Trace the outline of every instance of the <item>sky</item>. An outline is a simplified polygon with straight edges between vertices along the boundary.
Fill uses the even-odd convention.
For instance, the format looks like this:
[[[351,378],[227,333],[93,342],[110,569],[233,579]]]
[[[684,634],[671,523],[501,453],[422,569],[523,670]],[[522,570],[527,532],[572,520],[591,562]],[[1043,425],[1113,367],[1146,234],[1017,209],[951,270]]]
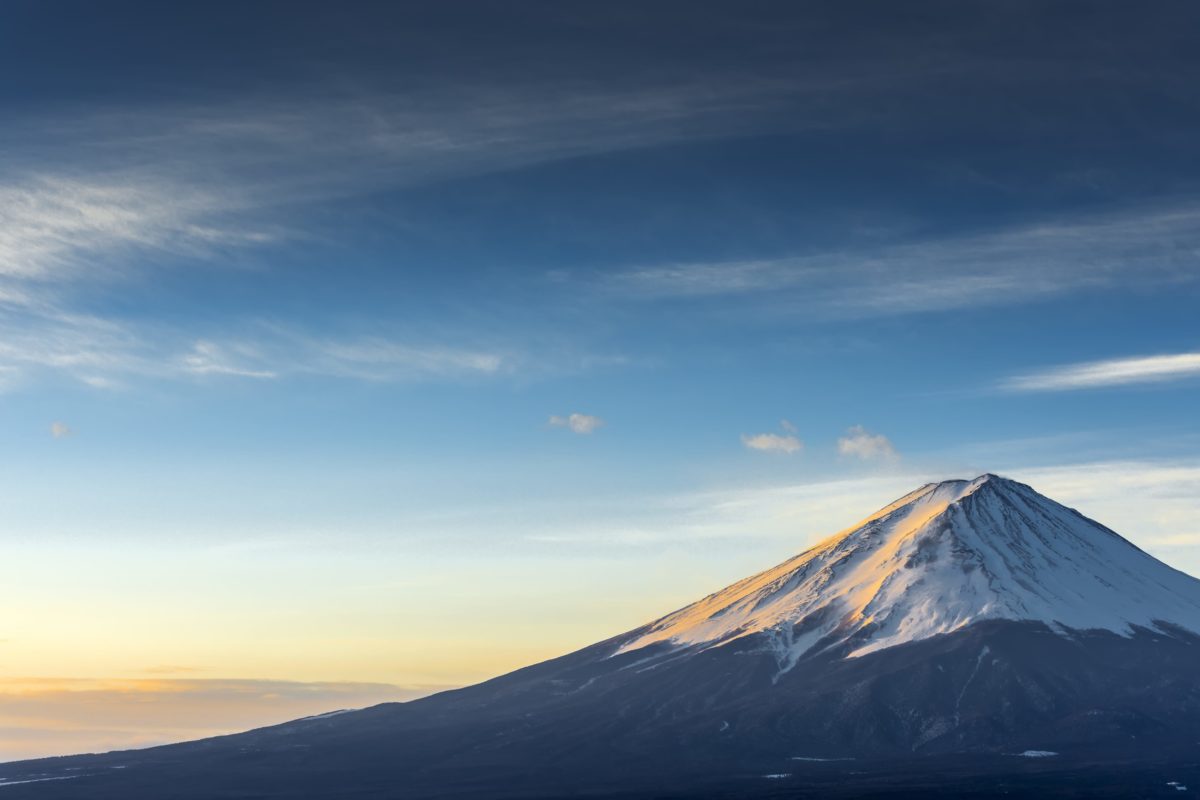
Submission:
[[[534,3],[84,2],[11,0],[0,14],[0,760],[179,740],[471,683],[618,634],[787,557],[929,480],[1005,473],[1101,521],[1173,566],[1200,576],[1200,52],[1195,4],[1092,2]]]

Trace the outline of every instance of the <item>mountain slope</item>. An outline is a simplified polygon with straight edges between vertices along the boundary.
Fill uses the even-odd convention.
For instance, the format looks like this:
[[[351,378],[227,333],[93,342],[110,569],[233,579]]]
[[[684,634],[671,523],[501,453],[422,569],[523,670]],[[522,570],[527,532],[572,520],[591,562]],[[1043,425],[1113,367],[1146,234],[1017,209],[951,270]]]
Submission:
[[[234,736],[141,751],[0,765],[0,786],[7,798],[81,798],[552,797],[570,795],[758,796],[785,779],[828,796],[855,796],[858,775],[918,776],[970,768],[968,779],[1039,769],[1010,754],[1052,750],[1062,764],[1084,765],[1198,759],[1200,744],[1200,582],[1161,564],[1114,533],[1020,484],[991,475],[923,487],[795,558],[627,634],[481,684],[415,701],[297,722]]]
[[[971,481],[957,480],[923,486],[858,524],[774,568],[740,582],[656,622],[621,647],[624,652],[660,641],[693,646],[715,646],[752,633],[767,633],[785,667],[816,647],[854,641],[851,657],[953,631],[989,619],[1034,620],[1062,629],[1100,629],[1125,634],[1163,622],[1200,632],[1200,582],[1157,561],[1110,530],[1020,484],[988,474]]]

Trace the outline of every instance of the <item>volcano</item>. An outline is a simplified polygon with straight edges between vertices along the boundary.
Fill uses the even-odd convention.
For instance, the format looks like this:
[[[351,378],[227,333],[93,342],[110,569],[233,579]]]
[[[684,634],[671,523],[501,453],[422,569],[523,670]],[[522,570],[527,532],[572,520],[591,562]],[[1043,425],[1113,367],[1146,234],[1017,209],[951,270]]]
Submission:
[[[572,653],[480,684],[408,702],[312,718],[232,736],[143,750],[0,765],[0,784],[6,798],[499,797],[858,796],[942,790],[963,796],[1005,791],[1052,793],[1090,780],[1087,796],[1122,796],[1142,784],[1179,791],[1181,776],[1200,781],[1200,581],[1165,565],[1107,528],[1019,483],[991,475],[924,486],[789,560],[637,629]]]

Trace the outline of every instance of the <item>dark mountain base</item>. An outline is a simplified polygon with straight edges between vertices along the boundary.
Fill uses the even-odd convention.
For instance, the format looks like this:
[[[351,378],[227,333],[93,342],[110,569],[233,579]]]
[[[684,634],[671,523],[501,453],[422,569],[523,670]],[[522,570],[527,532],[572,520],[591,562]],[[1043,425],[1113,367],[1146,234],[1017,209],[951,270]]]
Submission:
[[[1167,783],[1174,780],[1200,792],[1200,638],[1147,632],[1127,638],[1104,632],[1063,636],[1037,623],[987,622],[950,634],[848,660],[835,651],[791,664],[760,635],[703,652],[682,653],[662,646],[615,656],[620,640],[608,642],[475,686],[404,704],[392,704],[215,739],[141,751],[1,765],[0,781],[35,780],[0,787],[0,798],[120,798],[124,800],[292,798],[808,797],[1001,796],[1187,796]],[[1030,749],[1057,754],[1037,759],[1018,755]]]
[[[905,762],[873,762],[816,769],[796,769],[788,778],[764,778],[755,776],[713,783],[697,789],[649,794],[636,792],[606,796],[603,800],[629,800],[652,797],[662,800],[687,800],[700,797],[724,800],[751,798],[758,800],[795,800],[801,798],[915,800],[919,798],[971,798],[975,800],[998,798],[1184,798],[1199,795],[1200,759],[1146,763],[1115,764],[1110,761],[1069,764],[1014,764],[1010,759],[958,757],[949,756]]]
[[[234,771],[190,786],[185,774],[150,770],[139,776],[90,775],[75,779],[0,785],[4,797],[35,797],[44,800],[72,800],[83,797],[134,800],[168,800],[203,797],[215,800],[269,800],[275,798],[358,798],[374,800],[482,798],[540,800],[569,797],[596,800],[691,800],[695,798],[773,800],[809,798],[907,800],[911,798],[1123,798],[1190,797],[1200,793],[1200,759],[1173,758],[1151,762],[1079,761],[996,756],[942,756],[900,761],[873,761],[833,764],[801,764],[785,777],[766,777],[775,773],[731,775],[702,779],[664,778],[625,790],[607,790],[586,784],[543,789],[470,781],[446,787],[412,786],[401,778],[383,783],[376,777],[312,780],[309,775],[280,772],[265,786],[261,774],[253,770],[244,774]]]

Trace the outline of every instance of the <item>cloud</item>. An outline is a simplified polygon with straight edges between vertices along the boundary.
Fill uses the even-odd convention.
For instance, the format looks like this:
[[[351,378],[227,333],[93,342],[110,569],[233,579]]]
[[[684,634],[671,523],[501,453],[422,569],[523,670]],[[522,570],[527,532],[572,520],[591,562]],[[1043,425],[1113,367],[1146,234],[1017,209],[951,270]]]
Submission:
[[[765,128],[775,131],[827,126],[828,120],[778,117],[779,108],[856,87],[879,92],[880,77],[856,75],[827,78],[696,75],[688,74],[598,81],[565,77],[480,75],[407,82],[403,89],[348,92],[340,81],[308,86],[304,93],[243,94],[218,102],[129,105],[74,103],[67,110],[24,109],[9,115],[0,136],[0,276],[47,280],[130,272],[128,254],[210,254],[230,248],[268,244],[304,235],[279,221],[297,218],[297,207],[597,154],[747,134]],[[846,105],[850,119],[859,119],[858,105]]]
[[[295,367],[296,371],[384,381],[415,377],[424,378],[498,374],[511,365],[511,359],[504,354],[489,350],[407,342],[392,338],[373,336],[357,338],[330,338],[320,339],[283,333],[285,338],[290,338],[303,354]]]
[[[288,204],[319,201],[528,166],[576,157],[749,132],[764,122],[754,111],[768,111],[787,95],[805,94],[805,88],[785,80],[682,79],[584,85],[564,80],[519,81],[502,86],[486,79],[457,85],[409,85],[404,91],[346,92],[333,84],[309,87],[301,97],[244,95],[225,102],[128,107],[73,105],[68,113],[31,112],[9,119],[0,137],[8,188],[0,190],[0,218],[7,222],[0,236],[0,264],[10,261],[29,272],[72,258],[80,249],[92,252],[121,245],[168,246],[272,241],[281,233],[273,226],[247,228],[238,222],[237,211],[261,213]]]
[[[316,337],[277,325],[252,326],[246,334],[218,342],[206,339],[196,341],[180,360],[183,372],[194,374],[215,374],[264,379],[312,375],[384,382],[495,375],[501,373],[510,363],[509,356],[491,351],[404,340],[389,336],[338,336]]]
[[[445,687],[406,687],[366,683],[310,683],[260,680],[136,679],[76,679],[0,678],[0,761],[141,747],[231,733],[340,709],[362,707],[379,703],[409,700]]]
[[[798,431],[797,427],[787,419],[782,419],[780,422],[780,427],[787,432],[793,434],[797,433]]]
[[[790,454],[803,450],[803,442],[794,435],[781,435],[773,433],[761,433],[753,435],[742,435],[741,440],[744,446],[750,449],[762,451]]]
[[[402,332],[386,330],[376,335],[332,335],[316,337],[286,326],[250,322],[222,337],[196,337],[168,325],[112,320],[67,312],[51,307],[0,310],[0,388],[12,389],[37,376],[61,375],[101,390],[117,389],[139,380],[180,380],[202,376],[225,376],[258,380],[279,379],[309,375],[383,382],[422,381],[502,374],[519,366],[518,356],[486,349],[405,339]]]
[[[577,434],[589,434],[605,424],[604,420],[595,416],[578,413],[573,413],[566,417],[555,415],[548,418],[548,424],[552,427],[561,427],[566,428]]]
[[[890,440],[882,434],[873,434],[859,424],[848,429],[846,435],[838,439],[837,446],[840,454],[865,460],[893,460],[900,457]]]
[[[277,378],[278,374],[272,370],[256,369],[241,365],[236,361],[234,355],[211,342],[202,340],[195,343],[191,351],[182,358],[183,368],[188,372],[204,375],[213,374],[265,379]]]
[[[1110,289],[1126,285],[1159,286],[1200,280],[1200,262],[1185,255],[1200,250],[1200,206],[1131,208],[1116,212],[1072,217],[967,236],[953,236],[804,254],[776,259],[650,265],[597,276],[597,283],[615,295],[646,301],[669,299],[737,298],[790,312],[800,310],[835,318],[905,314],[1007,304],[1086,289]]]
[[[1200,376],[1200,352],[1184,353],[1104,360],[1062,366],[1034,373],[1012,377],[1002,383],[1003,388],[1014,391],[1058,391],[1084,389],[1142,383],[1158,383]]]
[[[71,436],[74,432],[66,423],[59,421],[53,421],[50,426],[50,432],[53,438],[57,439],[64,438]]]
[[[112,258],[132,249],[193,254],[210,251],[214,246],[261,244],[272,240],[275,235],[243,228],[228,218],[241,205],[228,197],[194,185],[182,187],[167,179],[139,173],[111,175],[73,176],[39,173],[0,189],[0,277],[11,283],[4,288],[14,292],[12,281],[55,281],[84,275],[92,280],[122,271]]]

